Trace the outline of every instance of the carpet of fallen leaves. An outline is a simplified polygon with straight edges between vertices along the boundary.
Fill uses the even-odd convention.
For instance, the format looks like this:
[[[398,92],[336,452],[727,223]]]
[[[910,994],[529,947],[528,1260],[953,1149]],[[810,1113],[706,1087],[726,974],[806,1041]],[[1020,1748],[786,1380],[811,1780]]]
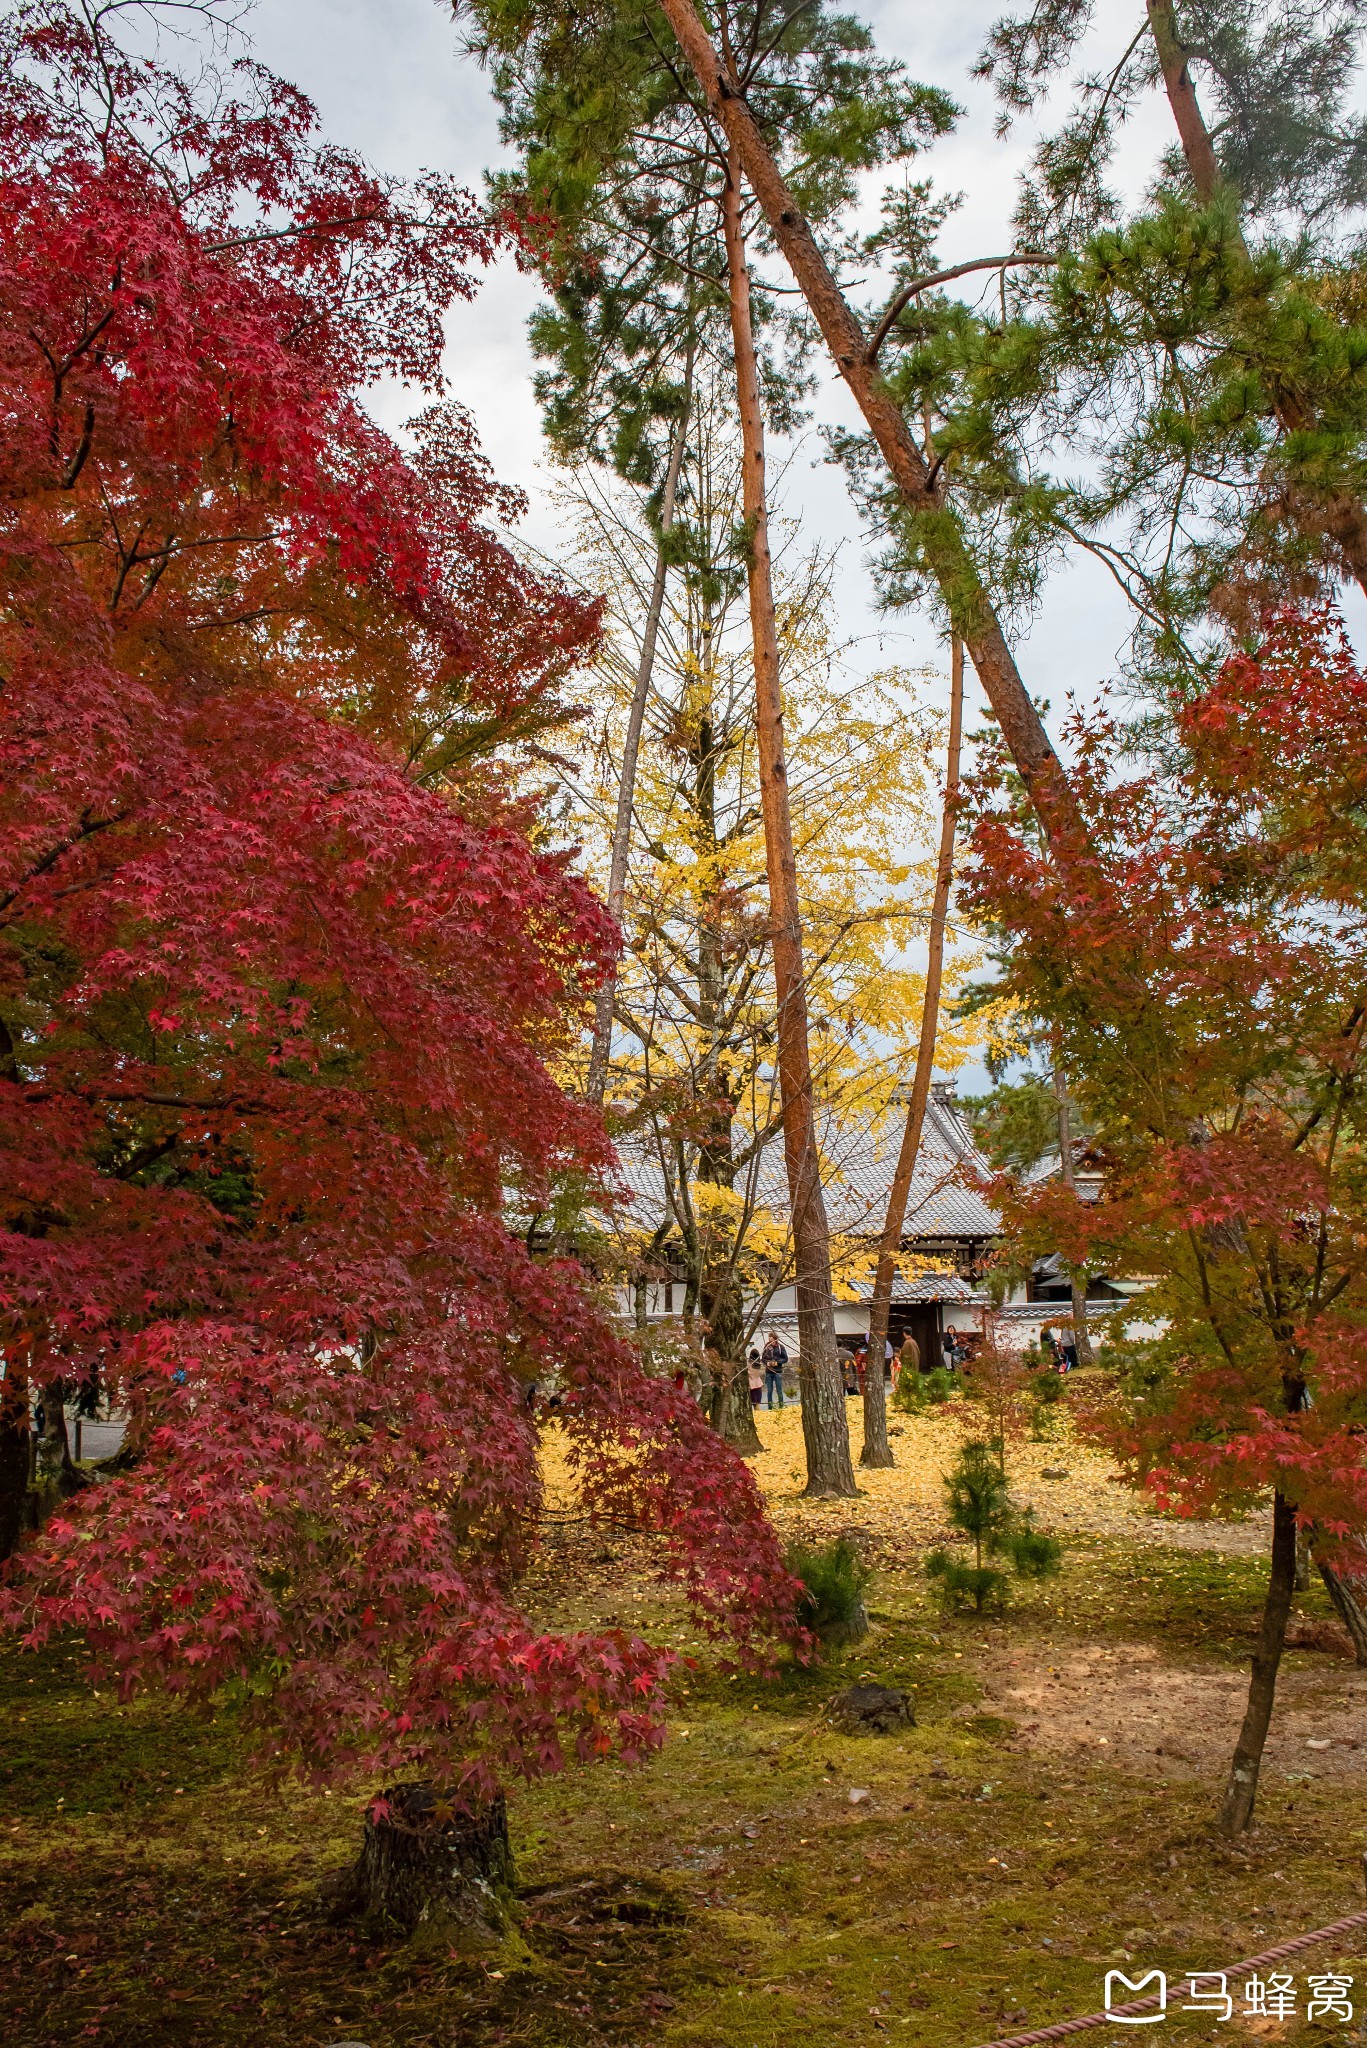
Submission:
[[[515,1954],[445,1955],[327,1921],[319,1882],[355,1852],[364,1787],[327,1797],[254,1774],[228,1713],[209,1725],[154,1697],[123,1706],[82,1682],[79,1645],[0,1656],[0,1953],[6,2048],[239,2048],[364,2043],[366,2048],[873,2048],[879,2038],[961,2048],[1096,2009],[1107,1969],[1214,1969],[1362,1905],[1367,1677],[1344,1658],[1319,1587],[1300,1599],[1253,1834],[1230,1846],[1210,1826],[1237,1719],[1264,1579],[1261,1524],[1186,1526],[1154,1516],[1069,1429],[1010,1448],[1013,1489],[1066,1544],[1059,1580],[1021,1588],[1002,1617],[946,1617],[929,1601],[923,1552],[942,1532],[942,1478],[975,1414],[959,1405],[893,1420],[895,1469],[861,1474],[857,1500],[805,1502],[800,1413],[760,1414],[759,1478],[786,1535],[853,1534],[876,1563],[869,1636],[843,1662],[754,1676],[729,1670],[662,1579],[654,1538],[586,1523],[556,1433],[545,1439],[551,1510],[528,1598],[546,1627],[627,1626],[678,1651],[665,1750],[639,1771],[606,1765],[511,1793],[525,1939]],[[1217,2024],[1173,2010],[1156,2037],[1165,2043],[1363,2043],[1367,2029],[1243,2016]],[[890,1736],[855,1736],[832,1724],[830,1702],[854,1678],[903,1687],[916,1721]],[[1367,2006],[1367,1938],[1292,1964],[1303,2006],[1310,1972],[1340,1965]]]

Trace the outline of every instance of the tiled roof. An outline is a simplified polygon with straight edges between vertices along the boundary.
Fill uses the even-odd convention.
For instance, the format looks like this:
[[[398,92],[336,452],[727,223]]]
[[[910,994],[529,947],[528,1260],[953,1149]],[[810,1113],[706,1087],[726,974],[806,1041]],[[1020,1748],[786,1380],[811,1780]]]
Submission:
[[[934,1096],[928,1105],[919,1156],[911,1188],[904,1237],[911,1240],[979,1240],[997,1235],[1001,1220],[974,1183],[989,1171],[961,1115],[952,1104]],[[828,1129],[823,1139],[823,1188],[831,1231],[852,1236],[876,1236],[880,1231],[901,1138],[901,1117],[893,1116],[882,1128]],[[618,1182],[629,1197],[635,1221],[654,1229],[664,1217],[664,1194],[659,1163],[647,1139],[637,1138],[620,1144]],[[787,1213],[788,1194],[781,1139],[776,1137],[764,1150],[756,1180],[756,1202],[773,1214]]]
[[[1006,1304],[992,1312],[998,1320],[1008,1322],[1030,1322],[1038,1320],[1042,1322],[1063,1323],[1071,1322],[1072,1316],[1071,1301],[1066,1300],[1049,1302],[1043,1301]],[[1126,1299],[1097,1299],[1089,1298],[1085,1307],[1088,1321],[1108,1317],[1121,1310],[1132,1310],[1132,1304]]]
[[[906,1277],[899,1274],[894,1279],[892,1301],[894,1305],[935,1302],[982,1303],[989,1299],[986,1295],[975,1291],[954,1273],[927,1272]],[[872,1297],[872,1282],[856,1281],[851,1286],[859,1304],[869,1303]],[[846,1302],[846,1306],[855,1306],[856,1302]],[[837,1305],[843,1296],[836,1294]]]

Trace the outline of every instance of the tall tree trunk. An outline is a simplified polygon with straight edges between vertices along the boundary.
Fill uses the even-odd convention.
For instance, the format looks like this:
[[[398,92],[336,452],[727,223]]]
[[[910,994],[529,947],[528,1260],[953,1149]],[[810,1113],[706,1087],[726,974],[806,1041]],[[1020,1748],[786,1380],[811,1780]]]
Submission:
[[[1058,1107],[1058,1121],[1061,1175],[1066,1186],[1076,1194],[1076,1180],[1071,1125],[1071,1112],[1066,1083],[1056,1044],[1053,1068],[1053,1084]],[[1092,1366],[1093,1357],[1087,1313],[1086,1276],[1080,1283],[1075,1273],[1070,1275],[1073,1322],[1076,1352],[1079,1366]]]
[[[886,1431],[886,1408],[881,1371],[871,1372],[872,1360],[882,1361],[887,1335],[896,1259],[905,1222],[906,1210],[919,1151],[933,1068],[943,967],[945,926],[952,879],[956,804],[958,795],[963,697],[963,643],[957,634],[951,643],[951,695],[945,790],[935,884],[929,930],[928,960],[920,1031],[911,1097],[882,1230],[870,1312],[870,1329],[864,1410],[865,1430],[860,1465],[881,1469],[894,1465]]]
[[[690,352],[686,362],[684,405],[674,429],[662,502],[659,543],[636,680],[627,723],[610,860],[607,907],[620,928],[624,907],[636,776],[643,723],[653,672],[668,571],[668,538],[674,524],[677,489],[687,437],[694,363]],[[586,1093],[595,1106],[602,1104],[607,1082],[617,976],[615,965],[597,992],[593,1037]]]
[[[1220,188],[1220,172],[1213,141],[1199,103],[1177,27],[1173,0],[1147,0],[1148,18],[1166,92],[1193,187],[1202,204],[1209,204]],[[1355,492],[1341,489],[1328,491],[1313,498],[1323,531],[1338,545],[1344,564],[1363,590],[1367,593],[1367,507]],[[1303,431],[1314,423],[1311,416],[1289,390],[1276,402],[1276,416],[1285,433]]]
[[[784,746],[782,701],[768,534],[763,417],[752,328],[750,286],[741,224],[738,150],[731,146],[723,205],[731,317],[743,454],[743,509],[747,527],[749,592],[757,702],[757,732],[777,1008],[778,1063],[786,1165],[793,1229],[803,1432],[807,1458],[809,1495],[855,1493],[843,1388],[836,1353],[828,1227],[820,1179],[809,1050],[803,946]]]
[[[868,356],[863,328],[841,293],[808,224],[787,187],[735,81],[714,50],[690,0],[658,0],[689,63],[746,176],[837,365],[858,404],[903,499],[913,511],[929,514],[920,540],[955,629],[961,633],[1037,815],[1050,841],[1063,841],[1085,860],[1088,845],[1086,828],[1075,797],[1022,680],[941,479],[936,476]]]
[[[1257,1650],[1254,1655],[1247,1706],[1217,1822],[1221,1831],[1231,1837],[1247,1829],[1251,1824],[1262,1757],[1273,1706],[1277,1676],[1293,1597],[1296,1555],[1296,1526],[1294,1509],[1280,1491],[1274,1495],[1274,1516],[1270,1574]]]

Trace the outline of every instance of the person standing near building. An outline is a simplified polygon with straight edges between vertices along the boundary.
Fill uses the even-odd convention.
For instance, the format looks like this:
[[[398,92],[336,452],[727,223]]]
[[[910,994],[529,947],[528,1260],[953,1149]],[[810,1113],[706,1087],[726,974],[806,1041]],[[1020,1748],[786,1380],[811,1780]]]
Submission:
[[[788,1354],[776,1331],[771,1329],[768,1333],[762,1355],[763,1379],[766,1406],[771,1410],[776,1406],[781,1409],[785,1406],[783,1374],[788,1361]]]

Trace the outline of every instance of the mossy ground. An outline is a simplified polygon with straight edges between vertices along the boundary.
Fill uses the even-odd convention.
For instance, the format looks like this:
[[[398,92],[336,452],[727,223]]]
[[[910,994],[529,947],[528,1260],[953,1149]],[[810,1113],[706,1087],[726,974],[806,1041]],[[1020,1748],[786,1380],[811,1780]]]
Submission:
[[[1075,1533],[1060,1581],[1023,1591],[1002,1620],[944,1621],[928,1602],[912,1540],[889,1542],[871,1597],[873,1634],[840,1665],[761,1681],[726,1675],[650,1577],[643,1544],[569,1528],[548,1549],[536,1590],[545,1617],[576,1622],[609,1614],[698,1655],[676,1684],[669,1745],[640,1772],[609,1766],[517,1793],[511,1806],[531,1963],[493,1956],[480,1964],[371,1940],[322,1916],[318,1882],[355,1853],[359,1798],[270,1789],[250,1774],[231,1724],[204,1725],[156,1700],[123,1707],[83,1685],[77,1646],[0,1660],[0,1959],[6,2044],[26,2048],[90,2041],[118,2048],[239,2044],[589,2048],[850,2048],[883,2037],[961,2048],[1098,2007],[1106,1968],[1215,1968],[1363,1906],[1367,1778],[1269,1777],[1253,1836],[1233,1851],[1210,1830],[1219,1772],[1172,1780],[1028,1747],[1007,1713],[983,1711],[985,1684],[1021,1656],[1058,1656],[1081,1645],[1150,1644],[1165,1661],[1246,1659],[1265,1569],[1256,1557],[1172,1549],[1136,1523],[1136,1533]],[[1299,1982],[1337,1962],[1356,1977],[1354,2027],[1171,2016],[1145,2040],[1367,2041],[1367,1936],[1315,1953],[1287,1965]],[[890,1737],[849,1737],[824,1721],[831,1695],[862,1675],[915,1690],[918,1725]],[[953,1451],[953,1425],[928,1424],[900,1447],[906,1468]],[[1287,1668],[1327,1668],[1331,1659],[1296,1651]],[[1329,1614],[1318,1590],[1301,1603],[1310,1617]]]

